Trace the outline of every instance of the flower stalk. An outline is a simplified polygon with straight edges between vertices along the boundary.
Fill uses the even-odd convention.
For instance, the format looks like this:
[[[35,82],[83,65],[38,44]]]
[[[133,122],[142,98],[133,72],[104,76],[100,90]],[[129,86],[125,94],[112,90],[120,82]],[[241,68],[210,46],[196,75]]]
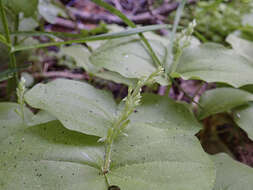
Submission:
[[[157,71],[153,72],[151,75],[140,80],[138,82],[135,87],[136,88],[129,87],[128,92],[128,96],[124,99],[122,100],[126,103],[123,109],[118,118],[116,118],[111,128],[108,129],[107,136],[105,140],[105,157],[104,164],[102,170],[103,174],[104,174],[108,173],[110,169],[111,159],[112,150],[114,141],[120,134],[124,134],[123,132],[130,122],[129,117],[134,111],[136,107],[140,104],[141,98],[141,91],[143,86],[147,84],[151,84],[153,83],[155,78],[158,76],[162,75],[164,71],[162,67],[159,67]]]
[[[190,46],[192,37],[192,35],[197,24],[195,20],[193,20],[188,26],[186,29],[182,30],[182,31],[179,35],[175,40],[173,46],[173,54],[172,52],[173,58],[171,66],[171,73],[175,72],[177,68],[179,59],[181,56],[183,52],[183,50],[189,46]]]
[[[20,108],[21,109],[15,111],[19,114],[18,115],[22,118],[23,123],[25,123],[25,117],[24,110],[25,104],[24,95],[26,90],[25,83],[25,79],[22,77],[20,81],[16,90],[17,92],[18,103]]]

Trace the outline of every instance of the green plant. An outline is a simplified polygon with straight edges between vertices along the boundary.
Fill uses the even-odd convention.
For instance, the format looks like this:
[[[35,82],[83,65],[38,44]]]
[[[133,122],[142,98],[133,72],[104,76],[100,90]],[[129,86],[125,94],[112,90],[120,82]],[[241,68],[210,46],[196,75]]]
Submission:
[[[246,13],[249,13],[252,8],[252,4],[248,1],[238,0],[231,1],[217,0],[211,0],[209,1],[199,1],[196,6],[189,10],[190,18],[195,18],[198,24],[196,27],[195,34],[198,38],[204,42],[209,41],[220,43],[224,43],[225,38],[231,33],[239,28],[243,25],[243,18]]]
[[[12,190],[21,189],[57,189],[61,190],[74,189],[89,189],[104,190],[113,188],[127,190],[153,189],[202,190],[238,189],[251,190],[253,170],[223,155],[210,156],[204,152],[195,134],[202,128],[201,120],[218,113],[235,114],[234,121],[252,137],[251,117],[253,97],[252,93],[253,75],[252,56],[249,52],[253,50],[252,42],[238,38],[227,38],[233,49],[226,48],[221,45],[212,43],[202,44],[194,44],[190,39],[195,24],[191,25],[176,38],[177,23],[173,26],[175,39],[170,39],[149,33],[144,36],[143,32],[150,31],[169,27],[165,25],[151,26],[137,28],[127,17],[111,6],[100,0],[93,1],[102,6],[118,16],[133,29],[128,29],[121,32],[85,37],[78,35],[72,35],[77,39],[66,41],[54,41],[42,44],[25,45],[12,43],[6,39],[9,33],[15,37],[43,35],[50,36],[52,39],[70,35],[66,33],[27,31],[10,33],[8,29],[7,20],[2,17],[5,24],[5,35],[0,36],[1,42],[7,45],[10,56],[15,56],[15,52],[37,48],[103,40],[108,40],[92,51],[83,46],[75,45],[68,47],[62,47],[66,55],[73,57],[79,67],[96,76],[122,83],[129,86],[128,95],[120,104],[116,104],[110,92],[97,89],[88,83],[64,79],[58,79],[46,84],[38,84],[26,92],[22,79],[17,91],[19,104],[7,102],[0,103],[0,189]],[[173,84],[178,76],[187,79],[195,79],[226,84],[228,86],[208,91],[201,96],[197,113],[194,114],[189,104],[177,102],[167,97],[153,94],[141,93],[142,87],[156,82],[164,85]],[[19,9],[19,2],[13,12],[24,12],[25,16],[31,16],[30,6],[25,9],[22,5]],[[6,8],[11,8],[16,1],[5,1],[0,8],[4,16]],[[35,114],[25,107],[24,101],[30,106],[42,110]],[[183,1],[177,13],[179,20],[185,0]],[[17,68],[12,65],[8,72],[15,72]],[[12,76],[4,75],[4,79]],[[243,184],[238,176],[243,178]]]

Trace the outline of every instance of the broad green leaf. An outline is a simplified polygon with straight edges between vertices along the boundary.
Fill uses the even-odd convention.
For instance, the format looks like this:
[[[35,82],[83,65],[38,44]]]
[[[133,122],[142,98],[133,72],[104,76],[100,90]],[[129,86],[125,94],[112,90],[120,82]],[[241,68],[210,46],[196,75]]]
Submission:
[[[239,35],[234,34],[230,34],[227,38],[226,40],[233,48],[237,53],[242,55],[243,56],[247,58],[252,62],[253,62],[253,42],[251,42],[247,40],[243,39],[239,37],[237,36]]]
[[[35,115],[33,115],[33,116],[29,118],[29,120],[27,124],[29,126],[33,126],[41,124],[48,123],[48,122],[56,120],[57,119],[48,113],[49,112],[44,111],[40,111]]]
[[[214,165],[209,159],[206,153],[202,149],[198,141],[191,132],[180,128],[180,126],[172,123],[160,127],[160,125],[154,124],[135,124],[131,126],[125,131],[128,135],[128,137],[124,137],[115,143],[112,156],[112,168],[108,175],[108,178],[111,184],[118,185],[121,189],[132,190],[141,190],[139,189],[152,190],[156,189],[163,190],[173,189],[184,190],[211,190],[213,186],[215,175]]]
[[[55,24],[57,21],[57,17],[60,16],[65,18],[69,17],[68,16],[66,12],[63,8],[63,7],[57,5],[54,1],[50,0],[39,0],[39,2],[38,9],[41,16],[48,22],[52,24]]]
[[[65,129],[57,120],[52,122],[31,127],[25,127],[21,125],[19,130],[12,129],[13,125],[7,125],[5,129],[12,131],[0,139],[0,164],[0,185],[1,189],[10,190],[19,189],[36,190],[67,190],[71,189],[80,190],[86,189],[107,190],[105,179],[101,173],[101,167],[103,163],[104,153],[104,147],[97,142],[98,138],[93,136],[89,136]],[[121,189],[138,190],[142,189],[151,190],[157,189],[162,190],[174,189],[191,190],[212,190],[215,177],[214,166],[209,157],[202,149],[198,141],[189,130],[180,129],[177,125],[172,122],[166,128],[165,125],[161,128],[157,124],[147,125],[144,120],[143,124],[140,123],[129,126],[126,131],[129,137],[119,137],[114,146],[112,158],[112,167],[107,177],[110,185],[118,185]],[[9,120],[15,121],[18,117],[10,117]],[[3,109],[2,115],[8,115],[8,110],[6,114]],[[0,126],[1,134],[3,129]]]
[[[37,28],[39,24],[38,21],[37,22],[34,18],[30,17],[27,17],[29,18],[24,18],[20,20],[19,27],[19,32],[24,31],[28,31],[35,30],[36,26]]]
[[[75,81],[63,79],[58,79],[47,84],[38,84],[24,95],[27,102],[30,106],[44,110],[48,112],[60,120],[65,127],[72,130],[82,132],[86,134],[94,135],[102,137],[106,135],[108,127],[111,127],[114,117],[116,113],[116,105],[111,94],[107,92],[100,90],[96,89],[92,86],[86,83]]]
[[[35,116],[28,108],[25,108],[24,111],[25,121],[23,122],[21,117],[17,113],[20,109],[20,105],[16,103],[5,102],[1,102],[0,105],[0,122],[1,120],[0,127],[1,132],[0,135],[0,139],[6,136],[7,136],[7,132],[11,132],[11,129],[15,130],[19,130],[25,127],[32,126],[40,124],[49,122],[50,121],[56,120],[54,117],[43,111],[38,112]],[[11,128],[9,130],[8,127],[10,127]]]
[[[212,43],[207,43],[194,47],[186,48],[183,53],[179,61],[178,68],[176,69],[176,73],[173,73],[173,76],[177,77],[181,76],[185,79],[200,79],[209,82],[220,82],[229,84],[235,87],[238,87],[249,84],[253,84],[253,63],[244,57],[238,54],[233,50],[227,49],[220,45]]]
[[[169,35],[165,36],[157,35],[156,33],[152,32],[148,32],[144,34],[146,35],[144,36],[148,39],[152,39],[153,40],[158,41],[164,45],[165,46],[167,46],[170,42]],[[170,31],[171,30],[167,31],[170,32]]]
[[[92,64],[99,68],[104,68],[110,71],[117,72],[123,76],[127,78],[137,78],[139,79],[145,76],[148,76],[157,69],[153,62],[151,57],[140,39],[136,37],[128,37],[126,38],[110,40],[99,48],[94,51],[90,59]],[[160,41],[154,40],[149,40],[152,47],[160,60],[163,61],[167,53],[166,48]],[[167,84],[166,80],[160,77],[155,80],[161,84]]]
[[[212,158],[215,162],[217,170],[217,175],[214,190],[252,190],[253,184],[253,180],[252,182],[253,176],[253,168],[251,168],[245,165],[234,160],[227,155],[225,154],[217,154],[219,155],[212,156]]]
[[[229,88],[219,88],[211,90],[205,92],[201,97],[199,102],[203,109],[199,109],[199,113],[198,115],[199,119],[203,119],[209,116],[214,114],[228,111],[238,106],[248,103],[248,102],[253,100],[253,94],[250,93],[239,89]]]
[[[38,0],[3,0],[5,6],[7,6],[9,8],[17,15],[20,13],[24,13],[24,16],[28,17],[33,15],[36,11],[37,10]]]
[[[90,57],[91,53],[87,50],[87,48],[81,45],[74,45],[76,46],[62,47],[60,51],[60,55],[64,56],[65,55],[72,57],[75,61],[77,67],[79,67],[83,68],[88,72],[93,74],[94,75],[103,79],[109,80],[113,81],[117,83],[122,83],[128,85],[132,85],[137,82],[136,81],[135,79],[130,79],[126,78],[119,74],[115,72],[110,71],[103,69],[99,69],[94,66],[90,61]]]
[[[95,75],[97,77],[107,80],[122,84],[128,85],[129,86],[133,86],[137,83],[137,79],[128,78],[124,77],[118,73],[116,72],[111,71],[103,69],[102,70],[94,73],[92,74]]]
[[[178,130],[183,130],[191,132],[193,136],[195,134],[201,129],[201,125],[196,121],[195,117],[191,111],[187,104],[176,102],[168,97],[151,94],[143,94],[142,101],[141,105],[137,107],[135,111],[130,117],[131,121],[134,123],[144,123],[148,125],[154,125],[159,126],[159,128],[167,127],[171,125],[178,126]]]
[[[57,121],[31,127],[10,133],[4,139],[0,138],[0,163],[0,188],[6,190],[14,190],[18,189],[35,190],[66,190],[73,189],[78,190],[87,189],[106,190],[105,178],[101,175],[99,175],[98,163],[102,162],[103,156],[103,147],[99,146],[97,142],[97,138],[88,136],[80,133],[70,131],[62,127],[62,125]]]
[[[14,103],[5,102],[1,102],[0,105],[0,140],[7,137],[10,134],[23,128],[24,128],[24,122],[23,122],[21,117],[17,114],[16,110],[19,110],[20,108],[18,104]],[[28,122],[29,118],[33,117],[33,115],[31,111],[27,109],[24,110],[25,122]],[[0,149],[0,150],[4,150],[2,149]]]
[[[67,46],[61,47],[59,54],[62,56],[67,56],[72,57],[75,61],[77,67],[79,67],[83,68],[88,72],[96,72],[95,66],[91,64],[89,60],[90,54],[91,54],[87,48],[82,45],[75,45],[71,46]]]
[[[239,126],[246,131],[250,139],[251,138],[253,141],[253,103],[250,103],[250,104],[238,107],[233,110],[235,115],[234,119],[235,121],[238,125]]]
[[[251,93],[253,93],[253,85],[247,85],[240,88],[241,89],[247,91]]]
[[[128,136],[119,139],[114,146],[112,158],[112,169],[108,176],[111,183],[117,185],[123,189],[131,189],[135,190],[144,189],[150,190],[157,189],[161,190],[176,189],[198,190],[199,189],[212,189],[215,176],[213,165],[207,158],[207,156],[200,147],[198,140],[193,136],[200,127],[200,126],[186,106],[175,102],[167,97],[162,97],[157,95],[145,94],[141,106],[137,108],[130,119],[132,124],[125,132]]]
[[[21,189],[32,190],[36,189],[41,190],[46,190],[57,189],[61,190],[76,189],[83,189],[83,187],[99,189],[105,189],[105,181],[103,176],[99,175],[97,163],[101,164],[103,155],[103,147],[97,143],[97,138],[70,131],[66,129],[57,121],[52,122],[35,126],[32,126],[31,120],[33,125],[53,120],[47,113],[42,112],[34,116],[28,109],[25,109],[27,122],[29,126],[20,119],[15,110],[19,108],[19,105],[14,103],[0,103],[0,185],[0,189],[11,190]]]
[[[102,137],[106,135],[107,127],[111,127],[117,108],[116,104],[110,94],[100,90],[98,90],[88,84],[69,80],[58,79],[47,84],[39,84],[25,94],[25,98],[28,104],[29,104],[33,107],[45,110],[49,112],[63,123],[63,125],[69,129],[85,133]],[[133,122],[138,122],[146,119],[149,124],[155,123],[159,125],[166,125],[171,122],[176,124],[180,127],[184,127],[192,131],[191,125],[194,129],[195,134],[199,128],[199,125],[194,118],[191,112],[184,105],[176,103],[169,99],[158,96],[145,96],[145,102],[133,116]],[[150,114],[148,121],[145,115]],[[168,120],[172,115],[172,121]],[[156,103],[153,106],[151,102]]]

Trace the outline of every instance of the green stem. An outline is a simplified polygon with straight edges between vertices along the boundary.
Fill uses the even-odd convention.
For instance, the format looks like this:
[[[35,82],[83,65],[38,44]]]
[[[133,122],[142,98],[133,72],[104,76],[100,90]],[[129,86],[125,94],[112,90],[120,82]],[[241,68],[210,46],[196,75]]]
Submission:
[[[108,130],[107,138],[106,141],[106,145],[105,156],[104,165],[102,169],[103,173],[104,174],[108,173],[110,168],[111,159],[112,149],[114,141],[114,140],[118,135],[120,133],[122,124],[127,121],[128,117],[127,115],[127,111],[128,111],[126,107],[125,106],[124,110],[118,119],[114,122],[113,126],[109,129]]]
[[[9,30],[8,25],[6,14],[4,8],[2,1],[3,0],[0,0],[0,9],[1,19],[3,26],[5,34],[6,39],[9,44],[11,43]]]
[[[197,38],[200,39],[203,43],[207,43],[208,41],[205,37],[205,36],[200,33],[199,32],[195,30],[194,33]]]
[[[140,35],[140,37],[146,46],[148,50],[153,61],[157,67],[160,66],[162,66],[162,64],[156,54],[152,48],[150,44],[143,34],[142,33],[138,34]]]
[[[176,50],[174,54],[172,54],[172,60],[173,58],[170,70],[171,73],[175,71],[177,67],[179,60],[179,59],[181,56],[183,52],[181,48],[179,47],[174,49],[176,49]]]
[[[129,116],[132,112],[133,108],[128,108],[130,107],[126,104],[125,108],[124,109],[119,118],[115,121],[113,125],[108,131],[106,142],[106,146],[105,155],[104,165],[102,169],[103,173],[104,174],[108,173],[110,168],[111,158],[112,151],[113,145],[115,139],[120,133],[122,129],[123,127],[124,129],[124,124],[127,124],[128,118]],[[140,87],[139,86],[135,87],[140,89]]]
[[[101,26],[98,26],[98,27],[92,30],[87,32],[88,33],[78,33],[60,32],[52,32],[54,31],[47,32],[43,30],[39,31],[19,31],[17,30],[9,35],[13,36],[42,36],[47,36],[51,38],[57,38],[55,37],[64,38],[80,38],[87,37],[93,35],[98,35],[104,33],[108,32],[107,31],[103,31]],[[94,33],[96,34],[93,34]]]
[[[6,40],[9,45],[10,46],[11,46],[12,42],[11,41],[10,33],[8,25],[8,23],[2,0],[0,0],[0,13],[1,19],[3,26]],[[8,94],[10,98],[12,94],[14,90],[15,91],[18,81],[18,73],[15,73],[13,78],[8,79]],[[12,51],[11,53],[11,49],[12,48],[8,47],[9,51],[9,59],[10,57],[9,64],[9,69],[13,69],[15,70],[17,69],[16,62],[15,54]]]
[[[194,103],[199,106],[200,109],[203,109],[203,106],[199,103],[194,100],[194,97],[191,96],[186,92],[185,91],[177,82],[178,81],[174,80],[171,76],[170,78],[173,83],[174,84],[175,84],[178,89],[182,92],[183,92],[183,93],[186,97],[190,99],[190,101]]]
[[[26,90],[25,83],[25,79],[23,78],[21,78],[20,83],[19,81],[18,87],[16,91],[17,91],[17,97],[20,108],[20,111],[19,109],[18,113],[21,117],[23,121],[24,124],[25,122],[25,115],[24,110],[25,104],[24,95]]]
[[[111,160],[111,156],[113,141],[110,141],[112,142],[106,144],[105,156],[104,165],[102,169],[104,175],[108,173],[109,171]]]
[[[174,43],[177,29],[179,25],[179,22],[181,18],[184,9],[185,3],[186,5],[186,0],[182,0],[177,10],[175,19],[172,31],[170,38],[170,43],[168,49],[168,60],[166,65],[164,65],[165,71],[165,73],[170,74],[172,71],[173,70],[169,67],[174,68],[175,62],[173,62],[174,58],[173,51]]]
[[[18,32],[19,28],[19,15],[17,15],[15,16],[15,20],[14,31],[17,32]],[[17,45],[18,43],[18,36],[15,36],[14,39],[14,45]]]
[[[13,77],[8,80],[8,93],[9,97],[11,97],[13,93],[16,89],[16,87],[18,83],[18,74],[16,71],[13,75]],[[9,53],[9,59],[10,57],[9,64],[9,68],[12,69],[17,70],[16,62],[16,58],[14,53]]]
[[[157,71],[156,71],[150,75],[150,76],[145,79],[139,81],[134,89],[130,88],[129,89],[127,98],[125,100],[125,106],[119,117],[116,119],[111,128],[108,129],[107,136],[105,143],[106,147],[104,164],[102,170],[103,174],[105,174],[109,172],[110,167],[112,150],[114,141],[117,137],[125,128],[128,125],[129,121],[129,117],[134,111],[137,106],[138,106],[141,99],[141,90],[144,85],[153,81],[154,78],[161,75],[163,71],[163,70],[160,65]]]
[[[107,176],[105,175],[104,174],[105,180],[105,181],[107,185],[108,189],[110,186],[110,182]]]

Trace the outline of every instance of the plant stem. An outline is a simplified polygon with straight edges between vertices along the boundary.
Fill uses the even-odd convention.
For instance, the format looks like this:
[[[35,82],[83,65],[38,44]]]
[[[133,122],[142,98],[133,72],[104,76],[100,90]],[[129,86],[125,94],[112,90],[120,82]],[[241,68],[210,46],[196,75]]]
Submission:
[[[16,90],[17,94],[17,99],[20,109],[21,110],[17,110],[17,112],[20,116],[22,119],[23,123],[25,123],[25,115],[24,110],[25,104],[24,95],[26,90],[25,83],[25,79],[22,77],[19,83],[18,82],[18,86]]]
[[[12,42],[11,41],[10,33],[8,25],[8,23],[2,0],[0,0],[0,13],[1,19],[3,26],[5,34],[5,36],[7,43],[11,46]],[[8,92],[9,98],[13,92],[14,91],[15,91],[18,81],[18,73],[15,73],[14,76],[14,78],[10,78],[8,81]],[[11,47],[9,47],[8,46],[9,52],[9,59],[10,57],[9,64],[9,69],[13,69],[15,70],[17,69],[16,62],[15,54],[11,52]]]
[[[16,15],[15,18],[14,31],[17,32],[18,32],[19,28],[19,15]],[[18,43],[18,36],[15,36],[14,39],[14,45],[17,45]]]
[[[178,81],[174,80],[171,76],[170,78],[173,83],[174,84],[175,84],[178,89],[182,92],[183,92],[183,93],[186,97],[190,99],[190,101],[194,103],[199,106],[200,109],[203,109],[203,106],[199,103],[194,100],[194,97],[191,96],[186,92],[185,91],[177,82]]]
[[[205,36],[200,33],[199,32],[195,30],[194,33],[197,38],[200,39],[203,43],[207,43],[208,41],[205,37]]]
[[[18,84],[18,74],[16,71],[13,75],[13,77],[8,80],[8,88],[7,90],[9,98],[11,98],[13,94],[13,92],[15,92],[17,84]],[[9,53],[9,59],[10,57],[9,64],[9,68],[12,69],[17,70],[16,62],[16,58],[14,53]]]
[[[0,9],[1,19],[4,29],[6,39],[8,43],[11,43],[9,30],[8,25],[6,14],[4,8],[2,1],[3,0],[0,0]]]
[[[166,74],[170,74],[171,72],[170,66],[172,69],[173,67],[173,63],[174,65],[173,61],[174,59],[173,50],[174,44],[176,32],[179,25],[179,22],[181,18],[185,4],[186,4],[186,0],[181,0],[180,4],[177,10],[172,31],[170,38],[170,43],[168,49],[168,58],[167,63],[168,64],[164,65],[165,71]]]
[[[121,114],[115,121],[112,127],[113,128],[108,129],[108,132],[106,142],[105,159],[103,169],[102,169],[104,174],[108,173],[110,168],[111,158],[112,149],[114,141],[114,140],[120,133],[123,129],[128,123],[128,118],[132,112],[133,112],[136,105],[129,105],[126,103],[124,109]],[[134,90],[132,94],[128,95],[126,101],[127,103],[132,97],[136,97],[141,90],[141,88],[143,85],[142,83],[138,83],[138,84]]]
[[[122,124],[125,120],[127,120],[128,117],[126,117],[124,111],[121,115],[114,123],[112,127],[113,128],[108,129],[108,133],[106,141],[106,145],[105,156],[104,165],[102,171],[103,169],[103,174],[104,174],[108,173],[110,168],[111,158],[112,151],[114,140],[118,135],[120,133]],[[126,119],[124,119],[125,117]]]
[[[141,90],[144,85],[148,83],[152,83],[154,78],[161,75],[163,71],[162,67],[160,66],[157,71],[156,71],[150,75],[150,76],[145,79],[139,80],[134,89],[133,90],[130,86],[128,92],[128,96],[124,99],[125,103],[124,109],[123,110],[118,118],[116,119],[111,128],[108,129],[107,136],[105,143],[106,148],[105,153],[105,157],[104,164],[102,170],[103,174],[105,174],[109,172],[110,167],[112,150],[114,141],[121,132],[125,129],[129,122],[129,117],[134,111],[136,107],[140,104],[141,96]]]

